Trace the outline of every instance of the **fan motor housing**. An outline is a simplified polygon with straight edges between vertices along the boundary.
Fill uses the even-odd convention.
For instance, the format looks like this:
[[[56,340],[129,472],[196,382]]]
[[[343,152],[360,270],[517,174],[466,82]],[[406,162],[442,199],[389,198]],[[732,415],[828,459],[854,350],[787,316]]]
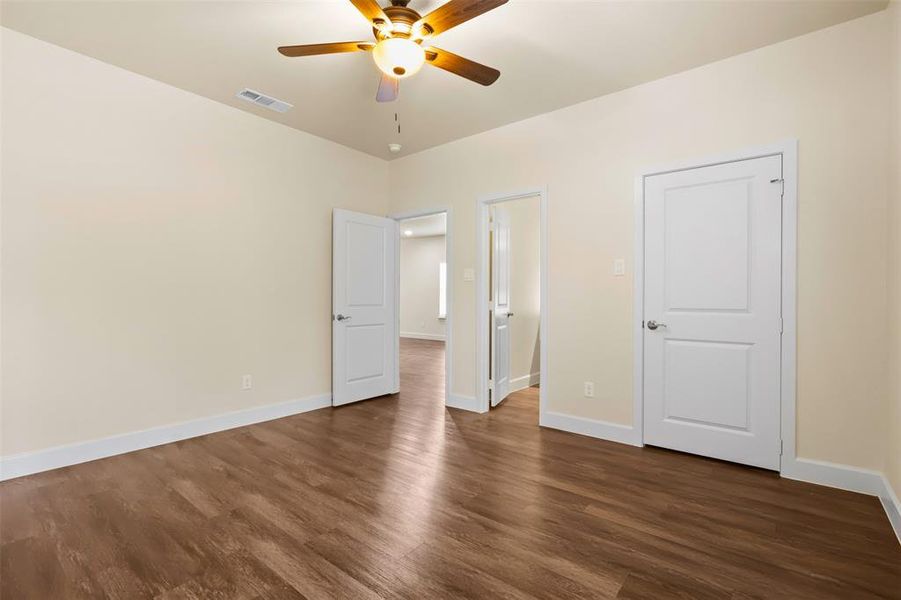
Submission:
[[[413,24],[420,20],[421,16],[418,12],[405,6],[406,2],[403,2],[403,5],[397,4],[384,8],[384,12],[393,24],[405,24],[407,28],[411,28]],[[377,40],[387,39],[388,35],[381,31],[377,27],[373,27],[373,32]],[[409,38],[411,33],[402,31],[396,31],[392,33],[392,37],[398,37]]]

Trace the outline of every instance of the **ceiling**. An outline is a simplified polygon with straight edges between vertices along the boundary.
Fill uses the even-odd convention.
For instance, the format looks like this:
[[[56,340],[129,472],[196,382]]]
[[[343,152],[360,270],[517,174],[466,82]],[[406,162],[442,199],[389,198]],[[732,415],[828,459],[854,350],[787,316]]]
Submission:
[[[400,221],[399,226],[402,236],[406,238],[414,238],[446,235],[446,213],[438,214],[408,219]]]
[[[434,45],[502,70],[498,82],[487,88],[427,65],[415,76],[402,82],[399,101],[380,105],[374,100],[379,74],[368,52],[288,59],[275,51],[281,45],[372,39],[371,27],[347,0],[268,1],[182,1],[178,0],[94,1],[3,0],[0,15],[4,26],[385,159],[401,156],[855,18],[885,8],[888,0],[630,0],[515,0],[439,36]],[[295,105],[288,113],[279,114],[234,98],[245,86]],[[412,0],[410,7],[423,14],[443,3],[437,0]],[[403,150],[395,156],[386,148],[389,142],[402,143]],[[402,129],[396,132],[395,112]]]

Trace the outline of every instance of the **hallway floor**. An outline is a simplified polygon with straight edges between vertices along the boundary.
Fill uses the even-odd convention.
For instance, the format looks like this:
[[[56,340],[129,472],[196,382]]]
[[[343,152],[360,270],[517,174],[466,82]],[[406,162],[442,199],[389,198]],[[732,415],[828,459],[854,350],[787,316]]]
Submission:
[[[519,391],[486,416],[445,408],[439,391],[443,386],[443,343],[408,340],[402,345],[402,393],[334,409],[330,408],[0,483],[0,598],[78,598],[553,598],[828,599],[901,598],[901,548],[877,499],[780,478],[774,473],[652,448],[637,448],[537,427],[537,389]]]

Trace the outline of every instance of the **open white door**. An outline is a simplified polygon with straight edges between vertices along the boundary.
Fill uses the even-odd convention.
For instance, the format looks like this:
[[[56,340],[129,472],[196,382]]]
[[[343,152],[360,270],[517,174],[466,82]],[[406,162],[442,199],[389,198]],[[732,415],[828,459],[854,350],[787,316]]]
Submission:
[[[500,205],[494,206],[492,246],[492,338],[493,348],[491,366],[492,389],[491,396],[491,405],[496,406],[508,396],[510,389],[510,349],[509,320],[513,315],[510,311],[510,222],[509,213]]]
[[[395,350],[397,334],[396,325],[396,298],[397,226],[395,220],[337,209],[333,216],[333,405],[337,406],[398,391],[398,367]]]
[[[645,180],[644,427],[646,443],[770,469],[780,468],[780,402],[782,157],[771,156],[651,176]]]

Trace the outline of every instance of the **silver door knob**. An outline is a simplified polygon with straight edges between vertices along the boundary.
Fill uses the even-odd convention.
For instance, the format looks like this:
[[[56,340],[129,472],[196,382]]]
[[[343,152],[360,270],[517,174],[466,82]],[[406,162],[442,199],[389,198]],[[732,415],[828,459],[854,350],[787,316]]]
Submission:
[[[647,328],[651,330],[655,330],[659,327],[661,327],[665,328],[668,326],[664,323],[660,322],[659,323],[654,320],[650,320],[648,321],[647,322]]]
[[[348,320],[349,320],[353,317],[343,315],[341,314],[337,314],[335,318],[338,322],[342,322]]]

